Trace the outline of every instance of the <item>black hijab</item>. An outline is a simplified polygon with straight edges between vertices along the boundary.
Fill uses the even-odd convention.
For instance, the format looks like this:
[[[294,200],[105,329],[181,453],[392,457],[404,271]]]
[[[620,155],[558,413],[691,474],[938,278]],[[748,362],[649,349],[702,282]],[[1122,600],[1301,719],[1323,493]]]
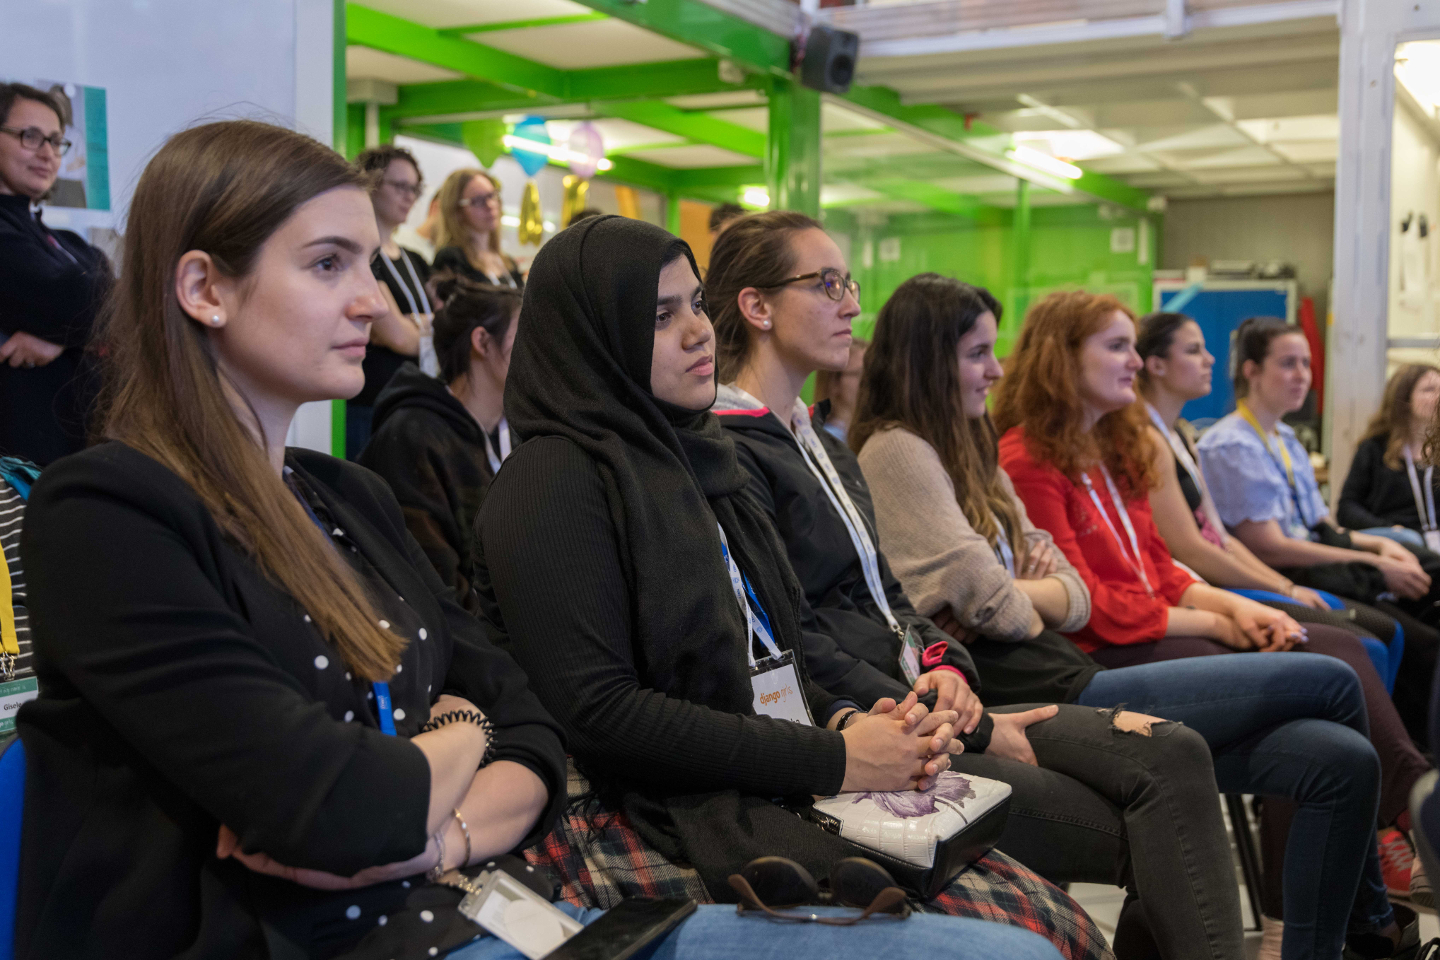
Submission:
[[[523,441],[542,436],[563,436],[592,457],[603,480],[635,609],[632,649],[641,683],[665,694],[734,714],[752,714],[753,696],[745,651],[748,633],[723,564],[717,519],[740,566],[750,579],[770,620],[777,645],[796,654],[797,673],[818,718],[832,699],[808,680],[800,650],[799,612],[803,595],[772,522],[747,489],[748,478],[715,414],[679,408],[654,397],[649,389],[659,273],[679,255],[696,265],[687,244],[657,227],[630,219],[609,216],[588,219],[561,232],[542,248],[531,267],[504,395],[507,419]],[[607,805],[619,806],[647,842],[670,860],[695,866],[713,899],[734,902],[725,877],[756,856],[778,853],[800,861],[818,876],[856,849],[765,799],[729,790],[703,794],[667,794],[627,784],[624,771],[586,770]],[[834,737],[811,729],[795,736]]]
[[[659,273],[681,255],[700,276],[688,244],[656,226],[616,215],[590,218],[561,232],[541,249],[531,268],[507,379],[504,403],[508,421],[520,437],[561,436],[578,445],[595,460],[603,478],[638,610],[636,646],[643,682],[662,692],[733,713],[750,713],[752,692],[744,649],[747,631],[723,565],[717,519],[724,528],[729,546],[760,597],[779,647],[800,653],[800,588],[769,518],[745,489],[750,477],[738,463],[733,444],[712,412],[687,410],[655,398],[649,389]],[[695,596],[677,597],[679,591],[702,593],[710,624],[679,621],[676,611],[696,609]]]

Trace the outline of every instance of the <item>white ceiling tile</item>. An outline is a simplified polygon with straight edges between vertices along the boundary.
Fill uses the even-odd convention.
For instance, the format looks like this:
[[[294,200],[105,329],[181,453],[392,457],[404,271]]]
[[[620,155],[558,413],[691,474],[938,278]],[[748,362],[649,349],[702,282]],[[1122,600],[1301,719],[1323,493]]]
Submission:
[[[1273,148],[1290,160],[1303,163],[1328,161],[1332,166],[1338,155],[1338,140],[1320,140],[1318,141],[1304,141],[1274,144]]]
[[[762,91],[750,89],[683,96],[666,98],[665,102],[680,109],[693,110],[707,110],[733,107],[764,106],[767,101]]]
[[[821,105],[821,117],[822,129],[825,133],[852,132],[871,130],[885,130],[888,125],[883,122],[849,109],[826,98]]]
[[[620,20],[606,20],[474,34],[472,38],[493,47],[561,69],[578,69],[699,58],[705,55],[699,50]]]
[[[1199,126],[1155,140],[1137,143],[1136,149],[1142,152],[1150,152],[1236,146],[1250,142],[1238,131],[1223,122],[1209,125]]]
[[[364,0],[364,5],[392,15],[437,28],[587,14],[593,12],[590,8],[570,0],[523,0],[519,4],[513,0]]]
[[[1297,167],[1286,165],[1274,166],[1216,168],[1191,171],[1192,176],[1201,183],[1210,184],[1237,184],[1308,179],[1305,171]]]
[[[823,144],[826,157],[849,158],[881,158],[935,152],[935,147],[898,131],[865,136],[827,138]]]
[[[1081,165],[1086,170],[1109,175],[1150,171],[1161,169],[1160,163],[1152,157],[1132,152],[1112,156],[1083,161]]]
[[[1247,146],[1238,149],[1217,152],[1206,155],[1185,157],[1180,160],[1177,165],[1186,170],[1219,169],[1224,168],[1279,165],[1282,161],[1264,147],[1256,146]]]
[[[877,192],[856,184],[844,183],[833,183],[822,186],[821,195],[821,205],[827,205],[862,202],[876,200],[884,196]]]
[[[1337,140],[1339,133],[1339,123],[1338,114],[1305,116],[1265,118],[1238,121],[1237,125],[1254,138],[1265,143],[1281,143],[1289,141]]]
[[[637,159],[664,166],[684,169],[759,164],[757,159],[717,147],[705,145],[689,145],[637,151],[627,155]]]
[[[737,109],[717,110],[711,112],[715,118],[764,134],[768,132],[769,114],[768,106],[755,106]]]
[[[461,74],[408,58],[386,53],[369,48],[351,45],[346,48],[346,79],[376,79],[398,84],[421,83],[459,79],[464,78]]]
[[[949,178],[933,181],[934,186],[957,193],[970,195],[1013,192],[1016,187],[1017,179],[1008,175],[997,173],[992,175],[983,175]]]

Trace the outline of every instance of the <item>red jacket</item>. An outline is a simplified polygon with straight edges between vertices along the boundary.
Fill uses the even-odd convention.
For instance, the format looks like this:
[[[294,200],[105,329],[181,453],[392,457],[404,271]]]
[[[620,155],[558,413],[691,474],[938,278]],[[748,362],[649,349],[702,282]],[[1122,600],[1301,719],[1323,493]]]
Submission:
[[[1053,465],[1035,459],[1026,446],[1022,427],[1008,430],[999,443],[1000,463],[1009,475],[1034,524],[1048,532],[1083,579],[1091,595],[1092,611],[1088,624],[1070,637],[1087,653],[1108,645],[1123,645],[1156,641],[1165,635],[1170,607],[1179,605],[1181,595],[1196,580],[1175,564],[1154,523],[1148,497],[1131,498],[1125,505],[1139,545],[1141,557],[1153,596],[1133,568],[1129,538],[1115,508],[1100,467],[1090,470],[1090,479],[1106,515],[1125,545],[1123,551],[1085,487],[1070,480]]]

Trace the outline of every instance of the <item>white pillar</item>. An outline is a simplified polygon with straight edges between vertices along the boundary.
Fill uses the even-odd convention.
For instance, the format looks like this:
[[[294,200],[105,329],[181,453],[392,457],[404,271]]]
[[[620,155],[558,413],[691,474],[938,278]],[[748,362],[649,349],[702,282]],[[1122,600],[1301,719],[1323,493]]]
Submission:
[[[1329,331],[1326,394],[1326,446],[1330,456],[1331,499],[1337,499],[1357,442],[1381,398],[1386,369],[1389,286],[1390,189],[1395,47],[1401,41],[1440,37],[1440,0],[1343,0],[1339,76],[1340,153],[1337,162],[1333,323]]]

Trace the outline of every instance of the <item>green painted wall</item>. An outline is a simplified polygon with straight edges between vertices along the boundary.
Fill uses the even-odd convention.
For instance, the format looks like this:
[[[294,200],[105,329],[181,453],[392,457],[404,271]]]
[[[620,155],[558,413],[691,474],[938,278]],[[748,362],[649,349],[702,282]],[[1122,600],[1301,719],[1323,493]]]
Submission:
[[[848,209],[826,210],[827,229],[850,240],[850,269],[861,284],[863,314],[856,321],[856,334],[868,336],[876,313],[899,284],[915,274],[931,271],[989,288],[1008,310],[1002,322],[1000,350],[1007,353],[1022,318],[1010,309],[1019,299],[1009,211],[995,211],[984,222],[936,214],[896,215],[879,227],[864,227]],[[1114,294],[1141,314],[1149,310],[1158,223],[1154,219],[1143,232],[1137,214],[1102,220],[1097,205],[1070,207],[1038,207],[1031,210],[1028,300],[1032,304],[1053,290],[1078,288]],[[1118,227],[1134,230],[1136,250],[1111,253],[1111,232]],[[1140,265],[1138,253],[1142,238],[1150,244],[1148,264]],[[893,240],[899,238],[899,259],[883,259],[882,254],[894,254]],[[866,242],[871,250],[871,267],[864,267]]]

